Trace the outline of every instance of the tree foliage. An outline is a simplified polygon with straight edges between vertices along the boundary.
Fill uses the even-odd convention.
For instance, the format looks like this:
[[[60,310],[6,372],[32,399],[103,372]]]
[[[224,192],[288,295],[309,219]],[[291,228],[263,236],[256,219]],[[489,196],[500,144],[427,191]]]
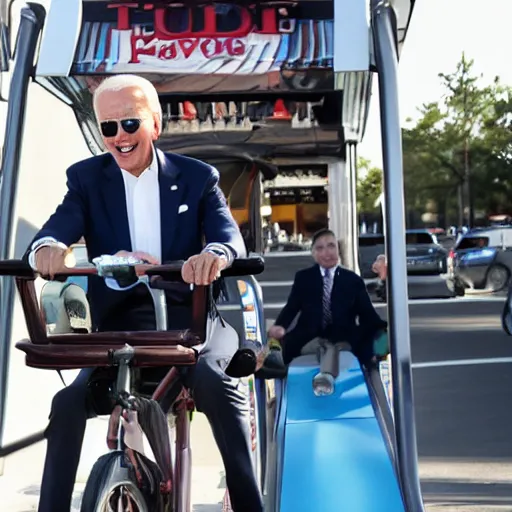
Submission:
[[[376,204],[382,192],[383,185],[382,170],[372,166],[370,161],[363,158],[359,158],[358,163],[358,175],[356,195],[357,199],[357,207],[359,212],[368,213],[378,211],[379,207]]]
[[[498,77],[489,85],[482,85],[482,77],[474,75],[472,62],[463,55],[454,72],[450,74],[439,73],[445,92],[439,103],[423,104],[419,110],[420,117],[413,126],[411,122],[402,132],[406,205],[409,213],[414,212],[417,218],[433,207],[438,215],[438,224],[474,223],[472,217],[500,213],[512,213],[512,88],[502,85]]]

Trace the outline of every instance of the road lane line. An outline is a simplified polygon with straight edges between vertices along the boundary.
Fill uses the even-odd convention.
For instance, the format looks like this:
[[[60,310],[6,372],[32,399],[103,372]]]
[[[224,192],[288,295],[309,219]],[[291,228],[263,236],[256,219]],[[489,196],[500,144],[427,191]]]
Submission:
[[[446,298],[447,299],[409,299],[409,305],[435,305],[458,304],[489,302],[496,302],[505,303],[505,297],[483,297]],[[286,303],[282,302],[268,303],[264,302],[264,309],[282,309]],[[387,303],[377,302],[372,304],[376,308],[387,307]]]
[[[498,358],[484,358],[464,359],[456,360],[436,361],[415,363],[411,364],[413,369],[431,368],[445,367],[462,366],[482,365],[487,364],[508,364],[512,363],[512,357],[502,357]]]

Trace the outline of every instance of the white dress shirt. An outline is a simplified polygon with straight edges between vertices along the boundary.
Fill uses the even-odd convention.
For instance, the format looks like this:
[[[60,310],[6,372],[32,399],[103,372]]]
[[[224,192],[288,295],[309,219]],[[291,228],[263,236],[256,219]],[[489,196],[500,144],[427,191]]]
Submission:
[[[155,151],[153,148],[153,160],[149,167],[137,177],[122,169],[121,169],[125,190],[126,203],[131,243],[133,252],[138,251],[145,252],[155,257],[160,262],[162,261],[161,244],[160,194],[158,176],[158,165]],[[29,256],[29,263],[35,270],[35,252],[44,246],[55,245],[67,250],[66,246],[52,237],[44,237],[32,243],[31,252]],[[224,244],[214,242],[207,245],[203,252],[212,252],[227,260],[228,266],[232,263],[234,256],[230,248]]]
[[[153,159],[151,165],[138,177],[121,168],[125,189],[126,203],[132,251],[141,251],[155,257],[161,263],[162,259],[161,248],[161,227],[160,204],[160,194],[158,176],[158,166],[155,152],[153,152]]]

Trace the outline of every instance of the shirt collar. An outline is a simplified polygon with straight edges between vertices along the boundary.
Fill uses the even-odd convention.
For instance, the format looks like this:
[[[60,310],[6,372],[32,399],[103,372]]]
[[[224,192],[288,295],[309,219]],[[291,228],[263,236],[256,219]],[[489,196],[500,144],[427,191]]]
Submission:
[[[327,272],[329,272],[331,277],[333,277],[337,268],[338,268],[338,265],[335,266],[329,269],[319,266],[321,273],[322,276],[325,277]]]

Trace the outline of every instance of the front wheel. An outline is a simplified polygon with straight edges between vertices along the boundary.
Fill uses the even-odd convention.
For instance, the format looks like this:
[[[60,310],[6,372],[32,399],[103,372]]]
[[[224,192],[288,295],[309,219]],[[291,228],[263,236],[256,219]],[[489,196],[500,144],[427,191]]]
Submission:
[[[454,284],[454,292],[456,296],[461,297],[465,296],[465,287],[463,283],[458,280],[456,280]]]
[[[125,463],[125,451],[114,451],[100,457],[93,466],[82,497],[81,512],[109,512],[113,510],[132,510],[136,512],[150,512],[146,505],[144,497],[133,480]]]
[[[487,275],[486,284],[487,289],[493,292],[497,292],[502,290],[507,287],[510,279],[510,274],[508,269],[501,265],[497,264],[491,266],[488,271]]]
[[[134,458],[129,457],[126,451],[116,450],[100,457],[93,467],[84,490],[80,512],[128,512],[165,512],[168,499],[160,493],[161,472],[155,463],[137,452],[132,452]]]

